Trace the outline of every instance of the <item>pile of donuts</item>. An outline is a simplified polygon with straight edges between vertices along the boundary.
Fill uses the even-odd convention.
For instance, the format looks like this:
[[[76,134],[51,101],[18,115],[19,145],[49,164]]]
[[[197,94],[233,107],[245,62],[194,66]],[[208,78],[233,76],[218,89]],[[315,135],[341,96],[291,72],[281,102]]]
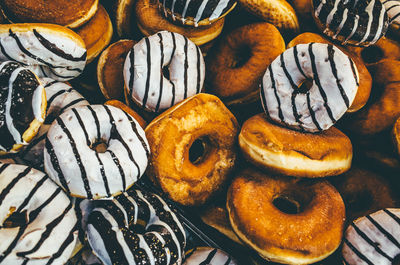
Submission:
[[[217,0],[115,0],[111,1],[85,0],[3,0],[0,4],[0,204],[0,264],[239,264],[234,254],[215,248],[200,246],[189,249],[187,242],[188,231],[175,208],[182,206],[195,209],[202,221],[242,246],[254,264],[339,264],[396,264],[400,262],[400,196],[398,192],[400,167],[400,44],[396,40],[400,35],[400,1],[284,0]],[[367,154],[372,142],[381,159],[371,160]],[[385,166],[389,158],[395,166],[386,172]],[[150,182],[153,188],[149,190],[143,182]]]

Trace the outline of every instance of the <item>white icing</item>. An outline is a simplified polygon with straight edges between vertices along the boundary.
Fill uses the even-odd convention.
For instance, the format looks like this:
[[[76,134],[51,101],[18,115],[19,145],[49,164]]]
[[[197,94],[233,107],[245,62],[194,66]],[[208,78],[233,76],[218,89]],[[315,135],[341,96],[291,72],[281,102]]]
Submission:
[[[384,5],[386,10],[388,10],[387,13],[388,16],[390,20],[390,23],[396,24],[400,25],[400,1],[398,0],[381,0],[381,1]]]
[[[236,261],[230,257],[227,253],[219,249],[217,249],[209,247],[198,247],[200,248],[195,248],[188,258],[184,261],[183,265],[198,265],[205,261],[209,256],[212,257],[207,264],[208,265],[238,265]],[[227,263],[229,259],[230,261],[231,262]],[[216,252],[214,253],[211,252]]]
[[[222,15],[223,10],[227,7],[230,2],[230,0],[220,0],[219,2],[218,0],[218,5],[217,5],[209,19],[211,21],[212,21],[218,18]]]

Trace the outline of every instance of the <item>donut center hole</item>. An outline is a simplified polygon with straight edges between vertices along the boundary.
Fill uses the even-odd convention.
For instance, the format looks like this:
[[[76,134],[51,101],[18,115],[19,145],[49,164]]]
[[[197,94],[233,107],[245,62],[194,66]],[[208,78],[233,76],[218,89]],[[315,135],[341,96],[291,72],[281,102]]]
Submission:
[[[170,78],[170,74],[169,65],[167,65],[162,68],[162,73],[165,78],[169,80]]]
[[[90,148],[98,153],[105,153],[108,148],[108,144],[107,143],[104,139],[99,139],[101,140],[96,140],[91,146]]]
[[[371,46],[364,48],[361,52],[361,56],[365,63],[372,63],[380,61],[383,57],[383,52],[381,48],[377,46]]]
[[[251,49],[249,46],[241,46],[234,54],[233,61],[231,67],[232,68],[239,68],[243,66],[251,57],[252,56]]]
[[[28,217],[26,209],[25,211],[19,212],[14,212],[10,215],[8,217],[3,223],[2,227],[5,228],[13,228],[25,226],[28,222]]]
[[[195,140],[192,144],[189,149],[189,161],[193,164],[199,164],[204,161],[207,155],[209,147],[210,147],[210,141],[207,137],[203,137]]]
[[[368,209],[369,209],[373,202],[373,199],[371,194],[367,191],[361,191],[361,192],[353,194],[348,195],[345,201],[346,201],[347,205],[346,205],[349,210],[352,211],[356,212],[361,211]]]
[[[296,92],[300,94],[306,94],[311,88],[313,84],[313,83],[312,79],[307,79],[305,80],[299,85],[297,90]]]
[[[297,214],[303,212],[304,210],[312,200],[312,194],[313,194],[310,190],[297,187],[292,189],[286,190],[281,193],[276,195],[273,199],[272,202],[275,207],[282,212],[288,214]]]

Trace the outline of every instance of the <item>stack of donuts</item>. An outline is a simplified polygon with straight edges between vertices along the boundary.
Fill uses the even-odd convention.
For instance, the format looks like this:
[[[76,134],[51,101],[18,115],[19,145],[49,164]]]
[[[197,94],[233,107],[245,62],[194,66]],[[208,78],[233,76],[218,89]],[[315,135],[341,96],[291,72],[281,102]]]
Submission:
[[[0,264],[184,264],[188,265],[211,264],[397,264],[400,260],[400,184],[397,177],[400,173],[400,42],[400,0],[345,1],[341,0],[239,0],[103,0],[46,1],[42,0],[5,0],[0,3],[0,238]],[[195,212],[194,222],[201,220],[210,227],[210,238],[227,236],[229,242],[244,253],[230,253],[232,248],[221,249],[191,238],[186,211]]]

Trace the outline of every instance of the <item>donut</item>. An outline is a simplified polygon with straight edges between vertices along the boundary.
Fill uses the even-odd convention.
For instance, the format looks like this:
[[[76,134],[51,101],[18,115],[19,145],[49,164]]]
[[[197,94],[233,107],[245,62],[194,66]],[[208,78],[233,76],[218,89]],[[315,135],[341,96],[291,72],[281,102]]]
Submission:
[[[228,190],[227,197],[227,208],[232,228],[242,241],[257,251],[260,256],[270,261],[287,264],[309,264],[324,259],[335,251],[341,243],[345,217],[345,207],[341,197],[335,188],[326,181],[313,181],[305,179],[301,180],[283,176],[275,177],[249,168],[238,173]]]
[[[351,167],[352,155],[352,145],[350,139],[340,131],[334,127],[317,134],[304,133],[282,127],[269,122],[264,114],[262,113],[252,117],[243,124],[238,139],[239,145],[245,158],[255,165],[272,172],[292,176],[313,178],[337,175],[345,172]]]
[[[285,44],[283,39],[276,27],[268,23],[253,23],[255,24],[246,25],[234,30],[220,39],[216,46],[212,49],[207,57],[206,65],[207,77],[207,85],[206,90],[210,93],[214,94],[221,98],[227,105],[242,104],[258,100],[259,88],[259,83],[269,64],[280,54],[285,51]]]
[[[135,119],[143,129],[146,127],[147,123],[140,115],[126,105],[120,101],[116,100],[109,100],[105,102],[105,105],[108,105],[116,107],[121,109],[127,113]]]
[[[343,260],[344,264],[354,265],[359,264],[376,264],[387,265],[396,264],[395,260],[400,253],[400,209],[396,208],[386,208],[360,218],[354,221],[346,230],[342,249]]]
[[[377,42],[380,38],[384,36],[387,30],[389,21],[385,8],[380,0],[354,1],[332,0],[313,0],[313,9],[312,13],[317,25],[324,34],[333,40],[338,42],[344,45],[348,44],[358,46],[368,46]]]
[[[269,119],[289,128],[307,132],[319,132],[330,128],[347,110],[354,100],[359,84],[358,72],[353,61],[339,49],[332,45],[320,43],[310,43],[308,44],[299,44],[287,50],[274,60],[268,67],[261,84],[261,98],[263,107]]]
[[[108,200],[94,201],[94,208],[89,214],[86,233],[89,243],[95,254],[105,265],[118,264],[147,264],[151,265],[160,264],[181,264],[183,257],[183,253],[186,243],[186,236],[182,225],[177,217],[164,201],[158,195],[142,190],[134,189],[130,189],[112,200]]]
[[[40,81],[44,87],[47,98],[47,116],[39,131],[34,139],[18,153],[18,157],[27,163],[38,168],[43,168],[43,153],[47,132],[52,122],[64,111],[71,108],[85,105],[89,105],[89,102],[78,92],[72,88],[69,84],[61,82],[48,78],[42,78]]]
[[[232,114],[216,96],[200,93],[179,103],[161,114],[146,127],[145,132],[152,151],[150,155],[147,174],[153,182],[157,185],[173,200],[184,205],[198,205],[202,204],[218,191],[227,179],[233,168],[236,156],[235,147],[238,130],[238,123]]]
[[[143,129],[130,115],[118,108],[107,105],[89,105],[69,109],[56,118],[47,133],[44,152],[44,167],[49,176],[71,196],[93,199],[112,196],[124,191],[136,182],[144,172],[150,151]]]
[[[396,207],[397,203],[391,186],[387,180],[382,176],[378,175],[371,171],[357,166],[352,166],[352,168],[347,172],[330,180],[330,181],[336,188],[342,197],[346,207],[346,216],[349,221],[353,221],[357,218],[370,214],[380,209]]]
[[[121,38],[131,38],[137,34],[135,24],[135,5],[137,1],[133,0],[114,0],[113,10],[115,22],[115,27],[117,35]]]
[[[355,97],[347,112],[355,112],[361,109],[366,103],[370,95],[372,84],[372,79],[371,75],[367,69],[360,54],[354,54],[352,49],[348,46],[344,47],[336,46],[338,48],[344,53],[351,58],[354,63],[359,75],[359,86]],[[290,48],[298,44],[305,44],[313,42],[332,44],[330,41],[315,33],[306,32],[299,35],[292,40],[288,43],[287,48]],[[385,38],[383,38],[377,42],[379,43]],[[356,47],[360,50],[361,48]]]
[[[0,156],[9,153],[14,153],[20,150],[23,146],[28,144],[37,133],[45,118],[47,104],[45,91],[37,76],[31,71],[18,63],[10,61],[5,61],[0,63],[0,133],[1,137],[0,144]]]
[[[196,247],[186,252],[185,256],[185,260],[183,265],[197,265],[201,264],[214,265],[237,265],[238,263],[228,254],[222,250],[217,248],[207,247]]]
[[[399,157],[400,157],[400,117],[399,117],[396,122],[393,128],[392,132],[392,136],[395,149]]]
[[[15,23],[44,23],[57,24],[71,28],[75,28],[80,26],[87,22],[96,12],[98,4],[98,0],[73,0],[75,1],[59,0],[50,1],[42,0],[4,0],[2,3],[2,7],[8,19]]]
[[[213,23],[209,25],[200,27],[189,27],[182,25],[175,24],[173,23],[163,16],[162,12],[159,8],[158,1],[142,0],[138,0],[136,3],[136,7],[135,12],[137,25],[139,29],[143,34],[143,35],[148,36],[156,34],[157,32],[165,30],[183,35],[188,38],[192,41],[197,45],[202,45],[210,42],[220,35],[221,32],[224,25],[225,18],[220,19]]]
[[[398,0],[383,0],[382,3],[384,6],[386,10],[388,18],[389,18],[389,24],[391,25],[395,25],[397,26],[397,30],[400,25],[400,4]]]
[[[127,55],[130,50],[136,42],[132,40],[119,40],[106,48],[101,54],[98,61],[97,68],[97,76],[98,84],[102,93],[106,99],[123,99],[124,91],[123,66]]]
[[[86,63],[86,49],[83,40],[73,31],[61,26],[50,24],[33,24],[0,24],[0,61],[9,60],[16,61],[31,68],[39,77],[49,77],[59,81],[63,81],[71,79],[82,73]]]
[[[111,40],[113,33],[113,29],[111,21],[109,16],[107,12],[103,6],[99,5],[97,11],[93,17],[86,23],[82,26],[74,30],[83,40],[85,44],[87,51],[87,63],[91,62],[108,46]]]
[[[220,19],[226,16],[235,7],[237,2],[234,0],[200,1],[179,0],[159,0],[159,8],[163,11],[163,15],[169,19],[174,22],[181,23],[184,25],[197,27],[211,24]]]
[[[0,163],[0,189],[1,193],[0,208],[1,224],[0,235],[0,239],[2,243],[0,247],[0,262],[4,264],[65,264],[71,255],[77,240],[77,218],[74,209],[74,205],[64,192],[46,175],[39,171],[27,166],[14,164],[6,164]]]
[[[151,112],[157,112],[162,111],[178,103],[187,98],[199,93],[203,87],[205,71],[204,59],[199,48],[191,41],[187,38],[179,34],[173,32],[161,31],[154,35],[144,38],[132,47],[126,58],[123,71],[125,87],[130,98],[137,104],[143,108]]]

